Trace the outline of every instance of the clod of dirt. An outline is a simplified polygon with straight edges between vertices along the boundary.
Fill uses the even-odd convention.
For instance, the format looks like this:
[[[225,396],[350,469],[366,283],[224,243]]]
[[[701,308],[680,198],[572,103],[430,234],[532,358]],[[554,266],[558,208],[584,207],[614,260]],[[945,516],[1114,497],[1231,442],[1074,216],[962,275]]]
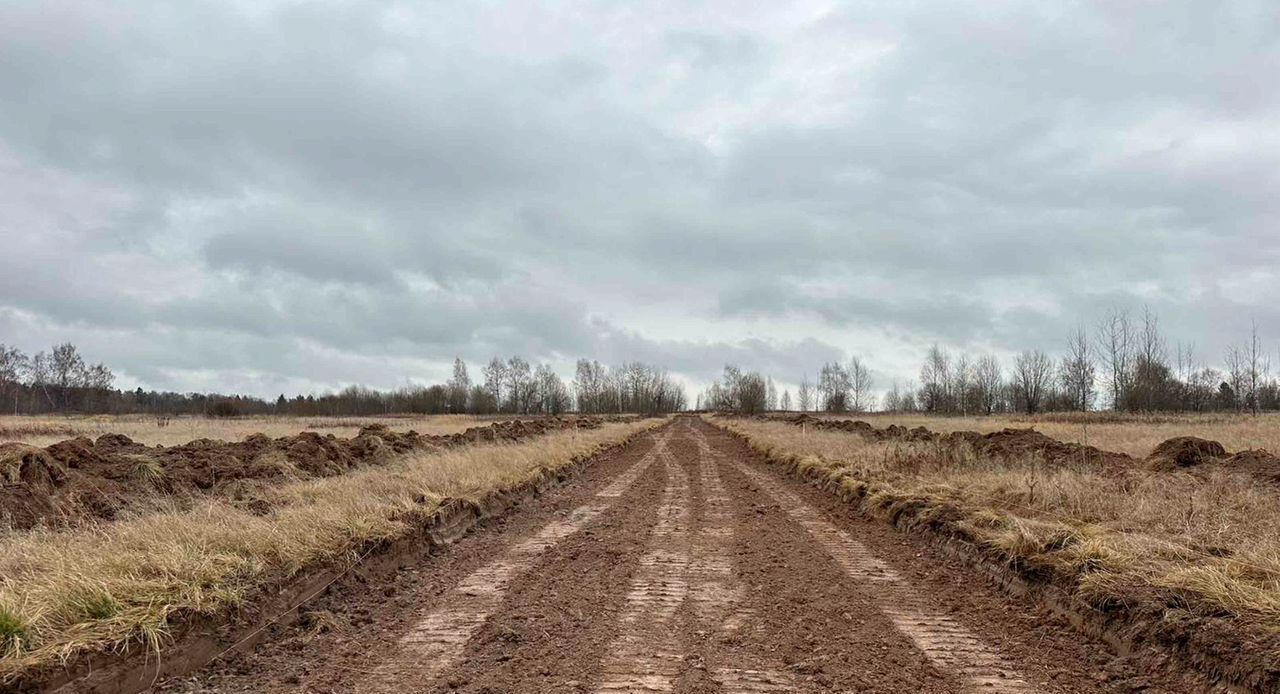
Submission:
[[[54,509],[51,497],[53,490],[67,478],[66,467],[42,449],[18,443],[0,443],[0,503],[0,520],[19,527],[28,527],[38,519],[49,515]]]
[[[1188,436],[1170,438],[1158,445],[1146,460],[1147,468],[1155,470],[1168,470],[1191,467],[1225,457],[1227,452],[1219,442]]]

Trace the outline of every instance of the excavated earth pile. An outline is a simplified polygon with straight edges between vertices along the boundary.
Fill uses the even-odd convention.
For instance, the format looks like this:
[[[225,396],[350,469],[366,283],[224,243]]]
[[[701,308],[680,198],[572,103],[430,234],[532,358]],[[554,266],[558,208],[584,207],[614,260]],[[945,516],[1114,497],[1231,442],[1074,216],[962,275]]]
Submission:
[[[1230,470],[1244,472],[1272,484],[1280,484],[1280,458],[1266,450],[1252,449],[1238,452],[1222,460],[1221,464]]]
[[[1199,474],[1214,470],[1245,474],[1268,484],[1280,485],[1280,457],[1266,450],[1252,449],[1230,454],[1220,442],[1189,436],[1174,437],[1159,444],[1147,458],[1140,460],[1124,454],[1052,438],[1031,428],[1009,428],[984,434],[972,431],[940,433],[921,427],[910,429],[896,424],[879,429],[864,421],[825,419],[805,414],[763,418],[816,429],[855,433],[870,441],[930,442],[946,445],[964,444],[980,455],[1015,459],[1035,456],[1052,465],[1082,464],[1095,465],[1102,471],[1118,473],[1143,468],[1160,472],[1178,471]]]
[[[1087,463],[1106,466],[1131,465],[1138,461],[1129,456],[1075,443],[1059,441],[1030,428],[1009,428],[985,434],[973,431],[960,431],[949,433],[938,433],[921,426],[909,429],[898,424],[879,429],[864,421],[824,419],[805,414],[783,417],[782,421],[823,430],[844,431],[861,435],[864,439],[876,441],[929,442],[945,445],[965,444],[981,455],[1015,458],[1038,456],[1049,464]]]
[[[1247,474],[1269,484],[1280,484],[1280,457],[1261,449],[1252,449],[1229,454],[1219,442],[1193,437],[1176,437],[1159,444],[1144,463],[1150,469],[1160,471],[1178,470],[1194,474],[1215,470]]]
[[[1191,467],[1226,456],[1225,448],[1219,442],[1188,436],[1170,438],[1158,445],[1147,459],[1146,463],[1151,469],[1166,470]]]
[[[275,439],[256,433],[239,442],[199,439],[177,447],[147,446],[119,434],[106,434],[95,440],[79,437],[41,448],[15,443],[0,444],[0,526],[24,531],[39,526],[64,527],[90,520],[112,520],[133,507],[161,499],[182,501],[210,494],[241,502],[251,510],[267,510],[255,496],[257,488],[282,482],[340,475],[359,467],[382,464],[401,454],[455,447],[480,442],[515,442],[561,429],[598,429],[606,420],[600,417],[586,416],[505,421],[441,436],[395,432],[380,424],[363,427],[355,437],[344,438],[307,432]]]

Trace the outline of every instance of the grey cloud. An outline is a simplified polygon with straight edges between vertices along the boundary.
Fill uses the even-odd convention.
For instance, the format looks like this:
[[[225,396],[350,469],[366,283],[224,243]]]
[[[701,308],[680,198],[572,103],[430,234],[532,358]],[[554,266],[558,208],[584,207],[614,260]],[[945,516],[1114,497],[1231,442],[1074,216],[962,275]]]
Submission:
[[[452,357],[519,353],[565,366],[577,356],[662,362],[694,382],[712,378],[726,360],[788,378],[856,350],[882,353],[884,378],[911,377],[913,355],[931,341],[1001,351],[1057,345],[1058,333],[1115,305],[1152,305],[1176,340],[1195,340],[1211,360],[1251,318],[1280,326],[1268,297],[1278,291],[1280,100],[1268,78],[1280,71],[1280,12],[1264,1],[1215,6],[1187,1],[1154,5],[995,3],[976,14],[966,3],[783,6],[582,4],[572,13],[543,5],[257,4],[243,11],[225,3],[10,3],[0,13],[0,235],[0,339],[34,349],[53,338],[91,344],[138,381],[180,389],[221,379],[256,392],[361,381],[384,386],[437,375]]]

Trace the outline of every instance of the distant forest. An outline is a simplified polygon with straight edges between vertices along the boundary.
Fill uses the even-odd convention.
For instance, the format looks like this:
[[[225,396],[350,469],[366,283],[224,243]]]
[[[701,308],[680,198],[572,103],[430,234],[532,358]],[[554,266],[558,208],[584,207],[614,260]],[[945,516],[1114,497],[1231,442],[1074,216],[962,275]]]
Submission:
[[[865,412],[872,410],[950,415],[1033,414],[1052,411],[1191,412],[1225,411],[1252,412],[1280,410],[1280,382],[1272,376],[1270,356],[1255,325],[1246,339],[1226,348],[1220,369],[1205,363],[1190,343],[1170,344],[1161,332],[1157,316],[1146,308],[1137,316],[1124,309],[1112,309],[1090,330],[1081,325],[1067,335],[1062,353],[1055,357],[1041,350],[1025,350],[1005,364],[994,354],[951,353],[935,344],[927,352],[916,383],[891,382],[881,399],[872,392],[876,385],[866,361],[856,355],[846,363],[829,362],[821,366],[814,381],[804,374],[794,397],[789,390],[779,390],[770,377],[726,365],[723,377],[697,396],[695,408],[755,413],[775,410],[792,411]]]
[[[927,350],[917,384],[893,382],[877,397],[872,370],[861,357],[821,365],[814,381],[804,374],[794,395],[767,376],[727,365],[722,377],[687,403],[684,389],[661,367],[635,362],[611,368],[586,359],[577,361],[574,379],[567,383],[546,364],[533,364],[520,357],[491,359],[474,382],[464,361],[456,359],[448,382],[382,391],[354,385],[332,394],[280,396],[274,400],[246,396],[114,389],[114,373],[105,364],[87,364],[74,345],[67,342],[30,356],[0,343],[0,412],[27,414],[64,413],[252,415],[368,415],[392,413],[557,414],[568,412],[663,414],[688,409],[730,411],[751,414],[768,411],[911,412],[950,415],[1108,410],[1131,412],[1177,411],[1182,412],[1280,410],[1280,382],[1271,374],[1271,360],[1255,325],[1247,339],[1228,348],[1218,369],[1199,359],[1192,344],[1169,344],[1149,309],[1136,316],[1115,308],[1088,330],[1082,325],[1068,334],[1061,354],[1054,356],[1039,350],[1022,351],[1006,364],[993,354],[951,353],[936,345]]]
[[[88,364],[73,344],[64,343],[31,356],[0,343],[0,412],[19,414],[79,413],[235,416],[261,414],[302,415],[371,415],[393,413],[438,414],[558,414],[574,411],[590,414],[623,413],[660,414],[686,409],[684,389],[660,368],[636,362],[610,368],[595,361],[578,360],[575,380],[568,384],[546,364],[533,365],[519,356],[504,360],[495,358],[481,369],[481,381],[473,382],[466,363],[456,358],[451,378],[446,383],[406,387],[386,392],[353,385],[336,393],[281,396],[273,400],[233,394],[165,392],[115,389],[113,372],[105,364]]]

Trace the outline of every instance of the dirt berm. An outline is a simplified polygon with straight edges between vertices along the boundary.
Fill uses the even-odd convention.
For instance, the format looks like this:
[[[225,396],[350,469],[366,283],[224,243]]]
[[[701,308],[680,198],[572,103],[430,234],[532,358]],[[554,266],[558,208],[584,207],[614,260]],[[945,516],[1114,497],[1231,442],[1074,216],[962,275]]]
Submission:
[[[110,647],[68,649],[63,660],[53,659],[31,666],[0,662],[0,692],[58,692],[82,694],[124,694],[150,690],[160,678],[186,675],[229,652],[248,649],[300,618],[308,605],[332,589],[363,590],[465,536],[480,523],[497,518],[578,475],[607,456],[619,455],[650,430],[641,428],[616,441],[531,472],[528,479],[496,488],[476,499],[450,498],[422,508],[406,510],[399,518],[405,526],[396,536],[369,539],[332,556],[320,555],[306,565],[288,570],[282,567],[257,579],[243,599],[210,614],[187,606],[168,612],[163,653],[137,645],[135,641],[122,641]],[[483,428],[498,433],[549,431],[557,424],[525,421],[518,427],[505,423]],[[596,427],[612,418],[578,418],[580,427]],[[419,437],[469,441],[473,437],[466,432],[449,437]],[[571,426],[574,419],[561,419],[558,426]],[[487,439],[491,432],[477,435]]]
[[[1060,441],[1047,436],[1033,429],[1008,428],[985,434],[973,431],[960,431],[949,433],[934,432],[924,427],[909,429],[898,424],[879,429],[864,421],[827,419],[804,414],[779,418],[784,421],[800,426],[808,426],[816,429],[842,431],[859,434],[865,439],[875,441],[930,442],[944,445],[965,444],[981,455],[1014,458],[1037,456],[1051,464],[1081,463],[1108,466],[1128,466],[1137,463],[1136,459],[1124,454],[1106,451],[1090,446]]]
[[[972,431],[937,433],[922,427],[910,429],[895,424],[879,430],[865,421],[829,419],[800,414],[764,418],[817,429],[851,432],[873,441],[933,442],[943,445],[966,444],[977,454],[1011,459],[1037,457],[1051,465],[1083,464],[1096,466],[1103,471],[1116,471],[1139,467],[1161,472],[1178,471],[1200,474],[1216,469],[1245,474],[1269,484],[1280,485],[1280,457],[1263,449],[1245,450],[1230,455],[1219,442],[1188,436],[1174,437],[1159,444],[1147,458],[1140,460],[1124,454],[1051,438],[1031,428],[1009,428],[984,434]]]
[[[17,443],[0,444],[0,526],[23,530],[39,526],[66,527],[87,521],[110,520],[159,500],[182,503],[210,494],[222,496],[256,512],[270,509],[256,492],[265,486],[290,481],[339,475],[358,467],[382,464],[399,454],[453,447],[477,442],[518,441],[565,428],[593,429],[602,426],[604,418],[584,416],[505,421],[442,436],[395,432],[382,425],[366,426],[350,439],[308,432],[274,439],[257,433],[239,442],[199,439],[177,447],[150,447],[118,434],[105,434],[94,441],[83,437],[66,440],[41,449]]]

